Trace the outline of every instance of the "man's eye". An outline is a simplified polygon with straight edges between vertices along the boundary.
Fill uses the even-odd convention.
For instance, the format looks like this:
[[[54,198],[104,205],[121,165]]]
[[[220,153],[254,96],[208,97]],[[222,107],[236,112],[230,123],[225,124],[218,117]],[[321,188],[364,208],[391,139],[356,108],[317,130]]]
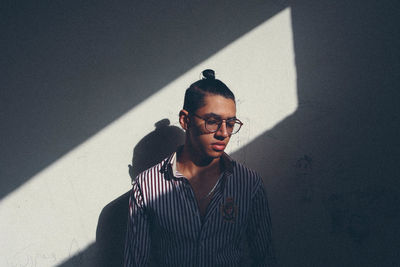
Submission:
[[[236,122],[235,121],[235,120],[231,121],[227,121],[227,127],[233,128],[234,127]]]
[[[211,119],[207,121],[207,124],[211,125],[215,125],[219,124],[220,121],[212,119]]]

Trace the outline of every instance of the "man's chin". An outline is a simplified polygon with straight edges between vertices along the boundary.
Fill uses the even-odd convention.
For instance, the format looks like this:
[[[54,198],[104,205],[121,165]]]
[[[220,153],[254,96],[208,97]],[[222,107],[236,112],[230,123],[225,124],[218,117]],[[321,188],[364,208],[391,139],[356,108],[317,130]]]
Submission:
[[[208,153],[210,157],[214,158],[218,158],[222,156],[224,152],[224,150],[213,150]]]
[[[208,158],[210,160],[216,159],[221,157],[224,153],[224,150],[218,150],[210,148],[211,149],[202,150],[204,151],[200,152],[202,156],[201,157],[205,159],[206,158]]]

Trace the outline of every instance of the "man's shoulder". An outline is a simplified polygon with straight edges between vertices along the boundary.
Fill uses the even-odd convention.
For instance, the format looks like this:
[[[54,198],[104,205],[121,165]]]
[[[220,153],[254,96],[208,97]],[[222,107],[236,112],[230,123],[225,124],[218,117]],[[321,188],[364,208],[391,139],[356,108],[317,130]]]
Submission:
[[[241,193],[247,192],[244,194],[248,196],[255,197],[256,193],[264,189],[264,184],[262,179],[260,175],[254,170],[248,167],[243,164],[236,161],[232,161],[232,170],[230,175],[226,179],[228,187],[236,192],[243,192]],[[251,194],[247,195],[248,191]]]
[[[245,182],[249,182],[255,185],[260,184],[262,184],[262,179],[258,172],[248,167],[241,163],[234,160],[231,161],[232,167],[231,171],[232,173],[232,177],[236,180]]]
[[[141,182],[147,181],[150,179],[158,179],[163,177],[165,170],[163,170],[166,166],[167,162],[170,158],[170,156],[164,159],[160,162],[145,170],[140,173],[134,178],[134,182],[143,183]]]

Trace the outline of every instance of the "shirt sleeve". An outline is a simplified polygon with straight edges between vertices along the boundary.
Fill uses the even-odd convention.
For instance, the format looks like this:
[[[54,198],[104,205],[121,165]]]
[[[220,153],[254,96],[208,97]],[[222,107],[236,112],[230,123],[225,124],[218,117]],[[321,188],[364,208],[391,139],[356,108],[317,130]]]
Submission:
[[[261,178],[260,183],[258,187],[252,200],[252,205],[250,213],[250,220],[247,232],[250,259],[252,263],[252,266],[276,266],[276,260],[272,242],[271,227],[271,221],[266,193]]]
[[[138,184],[135,181],[133,184],[133,188],[131,191],[129,201],[129,212],[128,217],[126,239],[125,243],[124,260],[124,267],[147,266],[150,252],[150,246],[149,225],[148,216],[146,213],[140,189]]]

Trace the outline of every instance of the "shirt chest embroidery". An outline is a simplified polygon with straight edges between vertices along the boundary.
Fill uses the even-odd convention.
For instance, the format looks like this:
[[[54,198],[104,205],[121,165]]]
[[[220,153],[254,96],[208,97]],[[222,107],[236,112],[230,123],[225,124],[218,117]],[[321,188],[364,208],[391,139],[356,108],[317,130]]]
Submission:
[[[232,197],[227,197],[224,203],[221,204],[220,208],[220,212],[224,220],[228,222],[234,222],[236,218],[238,209],[237,204],[236,206]]]

